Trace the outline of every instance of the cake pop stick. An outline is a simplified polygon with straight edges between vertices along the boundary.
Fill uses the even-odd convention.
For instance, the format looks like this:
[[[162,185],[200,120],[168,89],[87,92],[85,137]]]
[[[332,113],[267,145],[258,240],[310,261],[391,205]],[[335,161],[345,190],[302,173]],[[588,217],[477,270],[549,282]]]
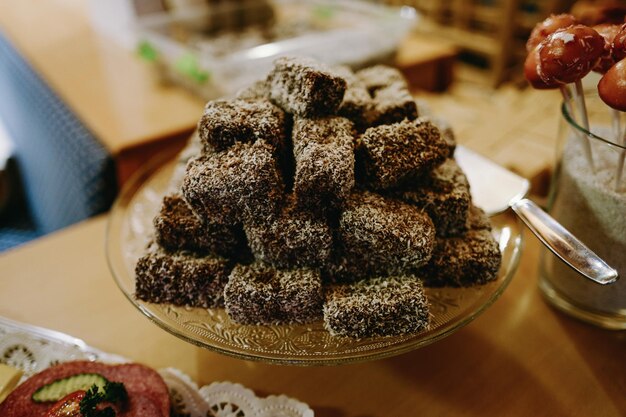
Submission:
[[[548,79],[544,81],[540,75],[539,54],[539,45],[536,45],[534,50],[530,51],[525,61],[524,68],[525,79],[536,89],[544,90],[545,89],[559,89],[563,98],[563,102],[569,115],[576,121],[576,115],[572,106],[572,95],[571,95],[567,84],[560,83],[553,79]],[[575,133],[581,141],[587,141],[579,130],[575,130]],[[590,153],[587,153],[590,166],[593,166],[592,158]]]
[[[626,112],[626,58],[624,58],[608,70],[601,79],[598,85],[598,92],[601,98],[607,105],[616,110],[622,112]],[[621,141],[622,148],[618,160],[615,185],[616,192],[621,181],[626,153],[626,133],[625,131]]]
[[[538,75],[545,84],[551,85],[557,83],[564,84],[575,83],[576,94],[575,99],[583,126],[588,131],[590,130],[582,86],[581,79],[588,74],[597,63],[604,51],[605,41],[603,37],[591,28],[581,25],[575,25],[564,29],[559,29],[550,35],[537,46],[537,59],[538,63],[537,70]],[[592,170],[594,168],[590,142],[585,139],[584,144],[586,156]]]

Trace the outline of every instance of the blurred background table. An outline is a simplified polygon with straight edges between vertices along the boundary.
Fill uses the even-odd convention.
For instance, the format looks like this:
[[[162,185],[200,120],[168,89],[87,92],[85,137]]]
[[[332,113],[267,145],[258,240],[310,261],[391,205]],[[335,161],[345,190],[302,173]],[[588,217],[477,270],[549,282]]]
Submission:
[[[101,216],[45,237],[34,243],[0,255],[0,316],[64,332],[84,340],[91,346],[157,367],[178,367],[201,384],[217,381],[230,381],[243,384],[262,396],[282,393],[308,403],[319,417],[481,416],[622,416],[626,414],[626,362],[622,359],[626,348],[626,333],[602,330],[580,323],[553,310],[544,303],[536,287],[539,243],[529,235],[518,272],[500,299],[477,319],[454,334],[430,346],[402,355],[378,361],[333,367],[306,368],[270,365],[233,359],[193,346],[163,331],[134,308],[117,287],[107,267],[104,252],[106,218]]]

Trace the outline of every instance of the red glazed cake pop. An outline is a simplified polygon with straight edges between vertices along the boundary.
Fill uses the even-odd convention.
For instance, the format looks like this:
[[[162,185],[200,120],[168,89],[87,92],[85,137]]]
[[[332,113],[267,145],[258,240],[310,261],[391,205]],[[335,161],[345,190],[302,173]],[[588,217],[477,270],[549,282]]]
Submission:
[[[606,104],[614,109],[624,112],[626,111],[626,59],[623,59],[610,68],[601,79],[598,85],[598,92],[601,98]]]
[[[534,50],[537,45],[556,30],[569,27],[578,23],[574,16],[567,14],[561,14],[557,15],[552,15],[536,25],[533,29],[526,44],[526,48],[529,53]]]
[[[626,57],[626,23],[620,27],[620,29],[614,37],[611,46],[611,52],[614,62],[620,61]]]
[[[620,30],[620,25],[604,23],[593,27],[604,39],[605,41],[604,51],[599,61],[593,69],[593,71],[603,74],[610,69],[610,67],[614,65],[615,61],[612,56],[612,47],[613,41]]]
[[[604,51],[605,40],[600,34],[591,28],[581,25],[576,25],[565,29],[558,30],[542,41],[538,47],[539,60],[538,73],[545,84],[561,83],[566,84],[578,81],[588,74],[597,63]]]
[[[555,82],[547,83],[543,81],[538,72],[538,47],[532,51],[528,54],[524,64],[524,73],[526,80],[530,83],[533,88],[541,90],[552,89],[559,88],[562,84]]]

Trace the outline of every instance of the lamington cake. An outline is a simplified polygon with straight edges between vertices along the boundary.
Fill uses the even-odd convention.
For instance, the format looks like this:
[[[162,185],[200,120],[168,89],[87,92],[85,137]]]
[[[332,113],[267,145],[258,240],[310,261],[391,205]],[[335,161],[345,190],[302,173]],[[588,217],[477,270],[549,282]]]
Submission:
[[[468,219],[468,230],[461,237],[438,237],[429,263],[419,270],[419,275],[424,278],[425,285],[433,287],[451,286],[460,287],[487,283],[497,278],[497,274],[501,264],[501,256],[499,248],[490,231],[491,227],[489,221],[483,211],[476,207],[472,207]]]
[[[447,145],[438,132],[432,134],[411,121],[405,120],[401,122],[368,128],[357,142],[356,149],[357,166],[360,170],[362,182],[376,189],[385,189],[397,187],[408,181],[424,175],[445,161],[449,153]]]
[[[370,192],[354,192],[347,201],[340,216],[338,232],[339,245],[343,255],[361,265],[369,271],[385,274],[400,273],[423,265],[430,259],[434,245],[435,229],[431,219],[427,214],[408,204]]]
[[[456,144],[451,128],[431,114],[424,102],[414,100],[403,77],[397,69],[379,65],[354,72],[346,67],[330,67],[308,58],[284,57],[277,59],[267,77],[238,92],[235,98],[207,102],[195,136],[177,162],[176,172],[154,222],[152,242],[137,263],[135,296],[142,301],[205,308],[223,308],[233,322],[248,325],[276,325],[322,321],[332,336],[356,338],[395,336],[427,330],[430,322],[429,303],[424,287],[481,285],[496,278],[502,257],[485,214],[472,205],[467,179],[453,158]]]
[[[434,223],[438,236],[460,236],[467,230],[468,218],[471,200],[469,184],[465,175],[454,159],[450,158],[432,171],[420,181],[416,181],[400,190],[398,194],[401,199],[426,211]]]
[[[258,262],[250,265],[238,265],[232,270],[224,290],[225,308],[231,319],[237,323],[246,324],[275,324],[305,323],[321,318],[322,301],[322,291],[320,275],[316,270],[306,269],[279,270]]]
[[[156,303],[167,303],[175,305],[208,308],[222,307],[224,303],[224,288],[227,282],[232,267],[231,262],[223,258],[211,256],[199,256],[191,252],[180,251],[174,252],[168,252],[153,243],[147,253],[138,260],[135,270],[136,275],[135,296],[141,300]]]
[[[326,290],[324,309],[324,317],[325,327],[334,335],[358,338],[394,335],[417,332],[428,328],[429,320],[429,309],[422,282],[416,276],[389,276],[382,278],[375,278],[348,284],[330,285]]]

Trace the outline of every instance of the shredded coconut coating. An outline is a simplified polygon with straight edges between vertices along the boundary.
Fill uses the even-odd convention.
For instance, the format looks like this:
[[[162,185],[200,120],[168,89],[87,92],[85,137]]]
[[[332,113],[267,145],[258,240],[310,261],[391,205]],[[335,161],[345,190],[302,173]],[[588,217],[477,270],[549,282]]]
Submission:
[[[269,85],[266,79],[262,79],[254,82],[249,86],[237,91],[235,96],[237,99],[248,100],[270,99],[269,90]]]
[[[228,148],[236,142],[253,142],[257,140],[263,140],[279,151],[283,148],[286,135],[286,115],[282,110],[267,100],[215,100],[207,103],[202,116],[198,124],[198,131],[200,139],[206,151],[220,151]]]
[[[299,210],[292,200],[288,205],[284,207],[279,216],[272,220],[267,224],[253,224],[244,226],[249,245],[256,258],[279,268],[306,267],[319,267],[325,264],[329,259],[333,245],[332,231],[324,218],[319,216],[315,216],[308,211]]]
[[[465,175],[454,159],[447,159],[443,164],[436,168],[421,181],[405,186],[399,194],[401,199],[425,210],[432,219],[439,237],[457,236],[463,234],[467,229],[468,216],[471,200],[469,183]]]
[[[430,258],[434,246],[435,230],[433,223],[427,214],[413,206],[405,203],[369,192],[356,192],[351,194],[339,219],[339,237],[343,251],[347,258],[362,264],[375,268],[375,272],[393,274],[413,269],[425,264]]]
[[[342,102],[338,110],[338,115],[347,118],[353,122],[357,131],[362,132],[368,127],[370,127],[374,108],[374,102],[366,86],[348,67],[343,66],[339,66],[334,68],[338,74],[346,80],[347,86]]]
[[[236,265],[232,271],[224,291],[225,307],[230,318],[237,323],[246,324],[274,324],[307,323],[321,318],[323,301],[320,275],[316,270],[307,269],[277,270],[270,266],[257,262],[250,265]]]
[[[414,179],[426,174],[445,160],[449,152],[447,145],[436,129],[432,131],[420,128],[414,122],[406,121],[389,125],[383,125],[367,129],[357,143],[357,165],[365,183],[377,189],[386,189],[398,186],[410,179]]]
[[[347,196],[355,184],[354,169],[354,151],[353,124],[347,119],[340,117],[331,117],[315,119],[310,119],[295,117],[292,138],[295,163],[295,171],[293,191],[299,207],[315,211],[323,211],[331,206],[338,206]]]
[[[477,208],[470,210],[469,229],[462,237],[438,238],[430,262],[417,273],[424,278],[425,286],[436,287],[446,286],[463,287],[477,285],[481,285],[496,279],[501,263],[501,255],[498,244],[490,232],[490,223],[483,211]]]
[[[485,230],[492,231],[492,225],[490,219],[482,209],[472,204],[470,207],[468,216],[467,221],[467,229],[481,230]]]
[[[439,130],[439,134],[445,142],[448,148],[448,156],[452,157],[456,148],[457,142],[452,126],[445,119],[434,116],[422,116],[421,113],[417,113],[421,115],[415,120],[415,124],[421,129],[425,131],[427,135],[437,135],[435,129]]]
[[[187,250],[201,253],[236,258],[245,250],[245,240],[240,229],[212,222],[208,218],[203,221],[194,214],[181,195],[176,194],[164,197],[160,212],[154,219],[155,239],[160,246],[170,251]]]
[[[373,100],[374,106],[372,110],[372,114],[369,118],[372,126],[397,123],[405,120],[415,120],[418,115],[416,104],[408,89],[398,84],[393,84],[389,86],[381,88],[375,91]]]
[[[270,86],[270,96],[272,101],[290,113],[306,117],[315,117],[335,114],[341,103],[346,89],[346,81],[335,73],[328,67],[312,59],[300,57],[282,57],[274,60],[274,66],[268,75],[267,79]]]
[[[427,329],[430,321],[429,306],[420,280],[413,275],[370,279],[350,284],[333,285],[326,289],[323,311],[325,328],[333,335],[361,338],[384,336],[392,336],[418,332]]]
[[[402,73],[396,68],[384,65],[375,65],[356,72],[356,77],[364,84],[372,95],[376,90],[394,85],[396,85],[405,89],[408,89],[408,85]]]
[[[170,253],[153,244],[146,254],[137,262],[135,270],[136,279],[135,286],[135,297],[140,300],[153,303],[167,303],[182,306],[209,308],[223,307],[223,291],[228,279],[231,268],[230,262],[225,259],[217,257],[201,257],[188,252],[176,252]]]
[[[324,284],[350,283],[358,281],[363,279],[389,275],[388,267],[380,265],[368,257],[349,255],[340,247],[336,247],[332,253],[328,262],[321,268],[322,277]]]
[[[192,209],[199,217],[212,220],[218,223],[233,225],[243,222],[249,223],[266,221],[277,213],[283,196],[283,183],[272,147],[261,140],[253,143],[238,142],[226,151],[203,156],[189,161],[187,172],[182,185],[182,193]]]

